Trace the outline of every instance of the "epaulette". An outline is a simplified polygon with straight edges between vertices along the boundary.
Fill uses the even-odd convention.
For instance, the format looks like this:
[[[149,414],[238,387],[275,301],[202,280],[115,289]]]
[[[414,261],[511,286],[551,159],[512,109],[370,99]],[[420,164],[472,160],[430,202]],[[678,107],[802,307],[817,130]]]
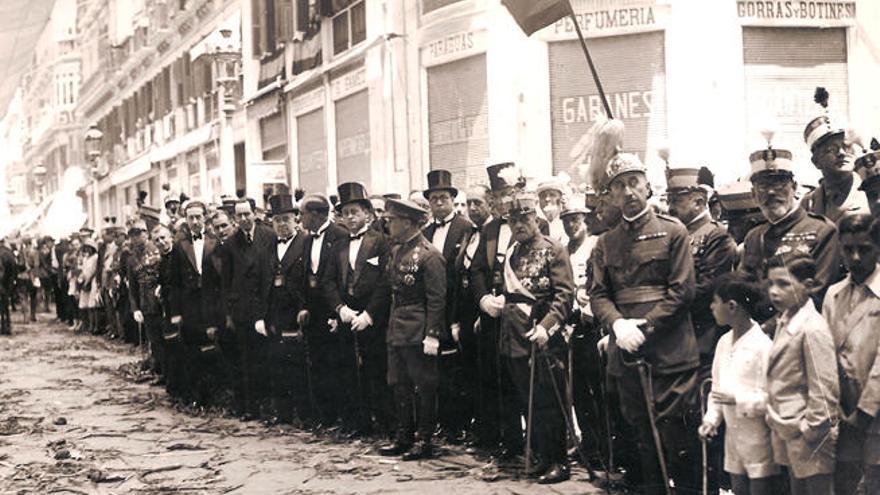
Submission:
[[[681,220],[673,216],[667,214],[661,213],[656,213],[655,216],[660,219],[668,221],[668,222],[675,223],[683,227],[684,227],[684,225],[681,221]]]
[[[822,222],[832,226],[836,226],[835,223],[826,217],[820,214],[808,211],[807,212],[807,216],[818,220],[821,220]]]

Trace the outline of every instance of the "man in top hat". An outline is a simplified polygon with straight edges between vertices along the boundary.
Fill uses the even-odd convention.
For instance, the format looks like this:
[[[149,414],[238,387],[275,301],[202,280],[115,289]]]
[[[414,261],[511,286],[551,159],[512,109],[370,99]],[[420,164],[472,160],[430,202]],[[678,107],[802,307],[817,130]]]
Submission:
[[[297,321],[297,316],[306,306],[305,296],[306,276],[304,267],[306,235],[297,230],[295,208],[291,194],[270,195],[269,200],[273,228],[277,239],[276,245],[271,247],[268,251],[270,283],[268,291],[268,305],[266,327],[267,335],[264,339],[255,334],[254,338],[266,351],[270,364],[267,375],[257,379],[270,381],[273,414],[282,422],[290,422],[296,416],[301,420],[306,420],[310,413],[307,408],[308,404],[306,364]],[[218,211],[217,215],[224,215],[223,211]]]
[[[667,166],[666,173],[670,208],[669,213],[680,220],[687,228],[690,238],[691,252],[695,263],[696,291],[691,309],[691,318],[698,344],[703,379],[710,377],[715,345],[720,335],[710,308],[713,296],[713,285],[716,277],[733,270],[736,256],[736,243],[721,223],[713,219],[708,207],[708,201],[711,189],[700,181],[700,169],[684,167],[671,168]]]
[[[823,108],[821,115],[808,122],[803,134],[806,145],[810,148],[812,164],[823,174],[819,186],[802,199],[802,205],[809,212],[825,216],[832,222],[836,222],[842,215],[850,213],[867,212],[868,206],[863,195],[859,191],[862,182],[854,170],[854,159],[852,143],[848,142],[845,130],[831,118],[827,111],[829,95],[825,88],[818,87],[813,100]]]
[[[533,193],[517,192],[509,211],[509,219],[514,241],[507,251],[502,276],[503,306],[500,312],[501,332],[498,351],[502,357],[517,391],[518,408],[532,425],[533,444],[537,447],[537,462],[528,474],[537,476],[540,484],[556,483],[569,479],[565,445],[567,413],[563,402],[559,400],[564,389],[567,349],[562,330],[570,314],[574,296],[574,286],[568,253],[564,247],[540,232],[537,220],[537,199]],[[534,370],[534,385],[530,391],[530,360]],[[534,394],[533,411],[528,411],[529,399]]]
[[[862,154],[856,161],[855,169],[861,180],[861,184],[860,188],[866,197],[870,212],[875,217],[880,216],[880,163],[880,142],[876,139],[872,139],[869,150],[863,150]]]
[[[502,458],[511,458],[522,453],[523,443],[522,429],[516,403],[516,392],[507,370],[501,367],[497,351],[500,332],[499,316],[504,303],[503,298],[502,273],[507,250],[513,241],[512,231],[508,222],[508,213],[515,194],[525,188],[525,180],[517,166],[512,161],[487,166],[490,186],[489,200],[492,210],[492,219],[481,227],[479,243],[474,254],[470,272],[470,285],[475,300],[482,313],[480,319],[481,348],[484,353],[483,365],[484,385],[480,387],[484,392],[483,398],[485,431],[489,436],[478,441],[486,447],[499,447],[494,454]],[[539,228],[542,234],[549,235],[549,226],[545,220],[538,218]]]
[[[442,255],[420,232],[428,212],[409,200],[388,200],[386,204],[386,217],[392,248],[385,275],[391,285],[392,301],[386,338],[388,358],[387,381],[393,392],[397,415],[397,433],[392,445],[380,449],[380,454],[387,456],[403,455],[405,461],[424,459],[434,456],[432,439],[436,424],[435,417],[438,367],[437,358],[440,346],[440,338],[446,324],[446,267]],[[413,418],[414,400],[417,400],[417,418]]]
[[[210,363],[204,362],[201,355],[201,347],[212,342],[223,323],[223,306],[221,296],[221,275],[214,261],[214,253],[217,243],[216,239],[205,230],[205,204],[198,200],[190,200],[182,208],[187,227],[179,232],[171,254],[169,307],[170,323],[182,336],[182,367],[178,369],[183,375],[181,386],[181,398],[187,401],[205,402],[210,398],[206,396],[209,387],[207,382],[213,375]]]
[[[236,367],[235,399],[234,410],[247,419],[255,419],[261,415],[261,402],[268,398],[269,383],[267,374],[266,347],[268,333],[266,322],[268,307],[268,292],[273,280],[269,271],[269,257],[277,243],[276,236],[271,230],[256,225],[252,206],[247,200],[238,200],[235,211],[239,230],[224,244],[221,254],[222,285],[226,306],[227,327],[235,334],[239,361]]]
[[[776,256],[786,257],[799,252],[811,255],[816,263],[816,284],[814,296],[817,305],[821,303],[828,286],[840,279],[842,261],[839,242],[835,225],[822,215],[806,211],[795,199],[796,183],[793,173],[792,155],[790,151],[772,148],[772,132],[765,136],[768,142],[768,148],[750,154],[752,190],[758,204],[768,223],[753,228],[745,237],[741,269],[763,281],[766,261]]]
[[[391,426],[388,408],[391,403],[385,379],[386,362],[385,337],[388,307],[390,303],[390,290],[385,271],[390,253],[390,247],[384,235],[370,228],[369,221],[372,214],[372,204],[362,183],[351,182],[338,185],[339,211],[338,217],[350,233],[334,245],[321,282],[325,299],[335,309],[340,345],[337,368],[343,381],[338,398],[344,428],[367,434],[372,430],[373,415],[384,434]]]
[[[305,337],[309,347],[314,389],[318,419],[322,424],[333,424],[338,418],[341,406],[339,399],[340,376],[336,369],[340,343],[338,330],[327,323],[339,317],[335,305],[325,297],[325,293],[319,282],[324,278],[334,254],[335,246],[349,236],[349,232],[343,227],[330,220],[331,203],[326,196],[319,194],[310,194],[303,198],[301,206],[303,226],[309,234],[305,244],[306,284],[306,308],[308,312],[308,320],[299,321],[305,329]]]
[[[662,494],[667,490],[660,466],[658,451],[662,451],[668,470],[678,490],[697,490],[695,466],[699,467],[697,433],[687,426],[689,414],[693,414],[699,366],[699,355],[689,311],[695,290],[694,264],[687,230],[677,218],[654,213],[647,202],[652,192],[644,167],[636,155],[617,153],[604,166],[598,187],[609,190],[610,201],[622,212],[622,222],[599,238],[591,256],[593,278],[589,293],[593,312],[598,323],[611,330],[607,348],[608,362],[607,371],[611,385],[618,393],[622,415],[633,429],[641,466],[641,493]],[[648,407],[656,411],[653,425]],[[654,431],[659,433],[660,445],[655,444]]]
[[[470,422],[471,410],[468,406],[470,399],[466,395],[467,390],[462,380],[462,364],[455,341],[459,338],[460,327],[455,327],[453,332],[452,324],[456,322],[459,282],[459,274],[456,268],[456,256],[472,231],[473,225],[468,219],[458,214],[455,209],[454,198],[458,196],[458,191],[452,184],[452,175],[450,171],[437,169],[428,173],[428,188],[422,193],[424,198],[428,200],[432,219],[424,229],[423,234],[443,256],[447,269],[446,322],[441,340],[441,354],[440,361],[441,373],[439,422],[449,440],[462,441],[465,428]]]

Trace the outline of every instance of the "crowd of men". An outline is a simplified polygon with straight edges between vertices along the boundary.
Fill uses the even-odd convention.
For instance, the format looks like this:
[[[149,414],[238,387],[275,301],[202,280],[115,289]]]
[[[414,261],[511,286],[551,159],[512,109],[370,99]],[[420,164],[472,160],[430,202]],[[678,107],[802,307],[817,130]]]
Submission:
[[[880,335],[880,226],[873,219],[880,211],[879,144],[866,147],[823,114],[808,124],[803,137],[823,178],[819,187],[800,197],[791,152],[769,146],[748,156],[749,179],[715,190],[708,170],[668,164],[665,196],[653,198],[645,167],[637,156],[617,151],[604,163],[593,164],[592,186],[575,187],[556,177],[530,185],[514,162],[488,165],[486,185],[458,191],[448,170],[432,170],[425,189],[401,198],[399,194],[370,195],[360,183],[340,183],[335,197],[309,192],[272,194],[265,211],[249,198],[225,198],[220,205],[169,194],[162,209],[143,204],[122,226],[109,217],[98,238],[88,227],[64,240],[15,238],[0,246],[3,274],[3,333],[9,333],[9,305],[17,299],[33,321],[39,299],[55,301],[57,316],[77,331],[106,335],[149,346],[149,364],[172,397],[188,407],[222,406],[243,419],[339,429],[347,434],[390,439],[378,453],[414,461],[437,455],[436,442],[461,443],[500,460],[526,456],[526,474],[547,485],[569,479],[569,456],[590,470],[624,468],[627,482],[646,493],[699,493],[704,482],[714,494],[734,473],[732,451],[719,435],[709,440],[701,462],[700,428],[719,339],[728,329],[716,321],[717,281],[735,273],[767,286],[768,269],[775,261],[808,257],[814,265],[809,304],[838,313],[846,324],[828,322],[838,366],[825,362],[835,377],[819,398],[806,386],[781,406],[771,391],[767,406],[804,431],[823,424],[828,434],[805,443],[808,456],[831,455],[831,467],[804,473],[793,459],[773,459],[788,468],[793,493],[855,493],[857,485],[880,487],[880,360],[876,360]],[[789,315],[752,300],[771,339]],[[796,362],[782,372],[812,379],[826,371],[799,368]]]

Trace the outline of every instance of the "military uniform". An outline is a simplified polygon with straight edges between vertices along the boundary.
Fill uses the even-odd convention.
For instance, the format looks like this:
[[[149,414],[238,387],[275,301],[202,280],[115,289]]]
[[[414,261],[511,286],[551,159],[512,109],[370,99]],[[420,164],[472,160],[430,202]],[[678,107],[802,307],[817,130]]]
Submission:
[[[439,339],[445,324],[446,296],[446,265],[440,252],[418,232],[410,239],[393,247],[387,269],[387,277],[391,285],[392,302],[386,338],[388,349],[388,384],[393,390],[398,418],[397,445],[402,448],[412,444],[415,431],[412,412],[414,396],[418,398],[418,437],[420,441],[430,443],[435,427],[435,397],[438,380],[438,358],[426,355],[423,351],[423,341],[427,338]],[[402,214],[413,215],[412,211],[423,211],[417,206],[406,201],[389,200],[385,210],[390,213],[394,209],[403,210]]]
[[[128,259],[128,264],[126,272],[130,282],[129,293],[129,303],[133,313],[140,311],[144,319],[142,326],[147,341],[143,345],[148,345],[154,362],[153,369],[158,374],[164,373],[166,362],[164,352],[163,327],[162,320],[163,316],[161,304],[156,292],[160,282],[160,271],[161,255],[157,247],[149,240],[144,245],[134,249],[132,255]],[[147,228],[142,224],[143,229]]]
[[[599,238],[592,257],[593,280],[590,291],[592,310],[598,321],[610,329],[619,319],[643,319],[648,322],[642,328],[645,338],[635,357],[618,348],[615,333],[611,333],[608,349],[608,371],[612,383],[619,395],[621,412],[634,429],[642,468],[644,493],[664,493],[645,396],[652,395],[656,421],[670,473],[678,487],[687,489],[695,480],[694,466],[699,464],[693,456],[696,436],[692,428],[687,427],[687,415],[694,412],[699,356],[690,314],[690,305],[694,297],[696,280],[689,236],[685,227],[676,218],[656,214],[647,206],[636,218],[626,219]],[[645,170],[636,157],[617,155],[609,166],[613,177],[628,172]],[[651,390],[643,390],[638,371],[632,364],[639,356],[648,366]]]
[[[566,420],[563,414],[567,352],[567,346],[560,330],[568,319],[574,296],[574,286],[570,261],[566,249],[554,240],[539,233],[533,238],[523,243],[513,243],[505,260],[503,279],[505,303],[501,315],[501,334],[499,352],[505,360],[520,400],[520,409],[527,417],[530,374],[530,358],[535,359],[535,370],[533,424],[533,440],[543,469],[561,467],[564,474],[555,474],[567,478],[565,439],[566,433]],[[541,325],[551,335],[547,345],[531,353],[532,344],[526,334]],[[560,477],[547,482],[562,481]],[[534,199],[530,210],[534,214]]]
[[[860,188],[866,197],[870,212],[875,216],[880,216],[880,167],[877,162],[880,161],[880,142],[875,137],[870,144],[870,149],[864,150],[861,156],[857,158],[855,165],[855,169],[861,180],[861,184]]]

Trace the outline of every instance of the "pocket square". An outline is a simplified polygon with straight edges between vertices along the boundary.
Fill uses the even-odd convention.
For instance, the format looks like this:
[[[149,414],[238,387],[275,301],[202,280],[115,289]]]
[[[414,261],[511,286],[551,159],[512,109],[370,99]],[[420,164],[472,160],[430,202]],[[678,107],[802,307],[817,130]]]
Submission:
[[[379,262],[379,258],[377,255],[376,257],[370,258],[366,260],[367,263],[374,266],[378,266]]]

